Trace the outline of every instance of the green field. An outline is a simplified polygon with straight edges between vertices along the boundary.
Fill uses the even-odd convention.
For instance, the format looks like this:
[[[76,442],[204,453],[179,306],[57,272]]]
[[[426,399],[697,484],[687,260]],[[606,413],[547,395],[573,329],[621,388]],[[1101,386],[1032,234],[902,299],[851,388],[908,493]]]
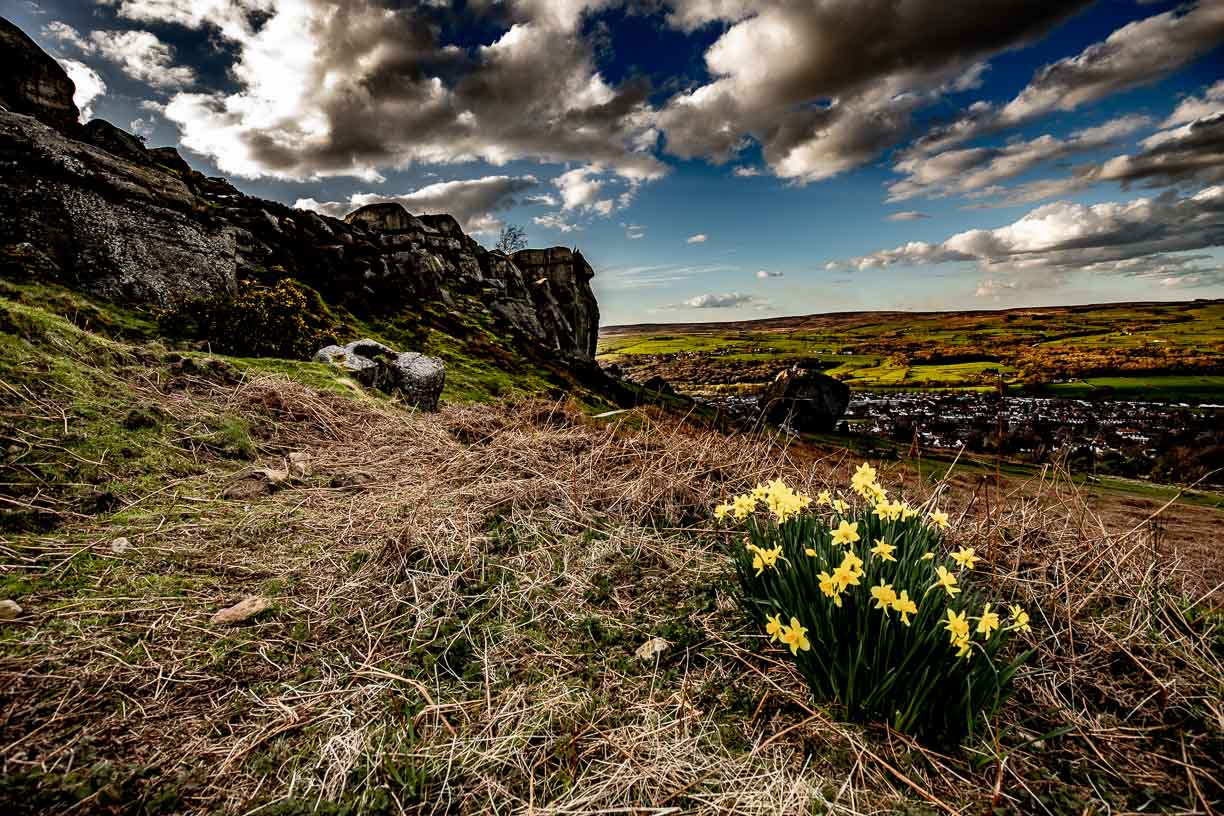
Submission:
[[[1119,396],[1165,400],[1208,401],[1224,399],[1224,301],[1194,301],[1174,303],[1134,303],[996,311],[929,313],[877,312],[830,314],[729,323],[639,325],[604,328],[599,347],[600,359],[624,368],[631,377],[660,375],[687,391],[752,390],[792,363],[818,368],[858,389],[985,389],[1005,385],[1073,397]]]

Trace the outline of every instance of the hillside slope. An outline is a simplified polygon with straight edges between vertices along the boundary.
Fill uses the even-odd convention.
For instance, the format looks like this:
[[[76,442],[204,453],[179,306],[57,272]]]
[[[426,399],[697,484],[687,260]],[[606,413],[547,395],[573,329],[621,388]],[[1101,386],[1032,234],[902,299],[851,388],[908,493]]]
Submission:
[[[6,362],[0,419],[6,430],[6,473],[48,478],[48,467],[67,467],[61,481],[112,494],[92,507],[6,496],[6,504],[56,524],[0,530],[0,595],[22,609],[0,625],[1,802],[6,813],[368,813],[605,812],[626,807],[699,813],[1078,813],[1087,810],[1204,812],[1224,800],[1213,770],[1221,764],[1219,618],[1203,601],[1215,578],[1186,549],[1199,537],[1177,526],[1146,523],[1160,506],[1143,503],[1133,519],[1097,517],[1098,500],[1058,477],[997,486],[918,462],[880,463],[883,480],[919,500],[938,492],[955,517],[954,539],[983,551],[982,578],[1033,613],[1032,658],[994,729],[958,750],[937,752],[882,728],[840,725],[835,709],[814,703],[800,677],[739,610],[729,554],[739,541],[711,525],[710,505],[763,479],[783,477],[811,492],[844,486],[852,466],[846,456],[764,437],[722,436],[646,408],[600,420],[557,401],[445,406],[432,416],[359,392],[320,365],[165,356],[156,347],[101,338],[33,305],[5,306],[5,360],[28,365],[22,380]],[[251,596],[268,608],[235,626],[213,621],[216,612]],[[667,645],[649,660],[634,653],[656,636]],[[256,476],[258,467],[286,473],[275,486]]]

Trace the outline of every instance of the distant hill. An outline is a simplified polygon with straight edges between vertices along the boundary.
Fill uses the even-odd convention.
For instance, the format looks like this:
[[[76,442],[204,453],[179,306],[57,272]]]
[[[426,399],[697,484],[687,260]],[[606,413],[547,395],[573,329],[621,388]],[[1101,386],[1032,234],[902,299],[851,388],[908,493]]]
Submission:
[[[1197,300],[1181,302],[1146,302],[951,312],[848,312],[717,323],[651,324],[605,327],[600,334],[599,355],[604,364],[615,362],[636,381],[659,375],[689,393],[752,393],[786,367],[796,364],[822,369],[858,389],[997,388],[1000,384],[1067,396],[1134,396],[1171,400],[1218,401],[1224,398],[1224,300]]]

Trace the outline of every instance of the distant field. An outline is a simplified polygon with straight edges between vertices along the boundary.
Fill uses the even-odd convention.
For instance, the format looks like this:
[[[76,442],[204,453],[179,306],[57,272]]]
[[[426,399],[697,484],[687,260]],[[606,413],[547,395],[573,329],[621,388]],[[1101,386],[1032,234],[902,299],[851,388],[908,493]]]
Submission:
[[[729,323],[665,324],[605,327],[599,345],[600,360],[617,363],[633,377],[662,376],[687,391],[752,390],[795,361],[822,369],[857,389],[991,388],[1002,382],[1074,397],[1100,396],[1197,401],[1224,399],[1224,300],[1169,303],[1136,303],[996,311],[929,313],[879,312],[827,314]]]

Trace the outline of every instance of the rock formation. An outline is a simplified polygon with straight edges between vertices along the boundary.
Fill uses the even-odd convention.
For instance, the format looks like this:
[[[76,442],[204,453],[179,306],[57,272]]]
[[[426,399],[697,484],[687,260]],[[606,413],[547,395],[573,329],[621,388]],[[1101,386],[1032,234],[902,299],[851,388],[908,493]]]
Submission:
[[[376,341],[364,339],[341,346],[327,346],[315,354],[314,361],[330,363],[352,371],[358,380],[364,385],[400,395],[409,404],[427,411],[436,411],[444,385],[445,367],[442,360],[414,352],[398,352]]]
[[[0,19],[0,39],[15,67],[0,86],[0,261],[11,275],[16,267],[39,270],[65,284],[105,298],[162,307],[234,290],[239,279],[269,284],[290,276],[316,289],[327,302],[371,319],[438,313],[482,311],[493,316],[476,321],[540,345],[549,356],[584,361],[594,359],[599,313],[589,284],[594,271],[580,254],[561,247],[519,252],[513,258],[483,249],[448,215],[413,216],[397,203],[363,206],[343,221],[244,195],[226,181],[194,172],[173,148],[148,149],[133,136],[99,119],[81,127],[71,100],[73,85],[59,66],[14,26]]]
[[[827,433],[833,431],[848,406],[850,395],[850,388],[840,381],[814,370],[794,366],[779,373],[773,382],[766,386],[759,399],[760,414],[766,421],[779,425],[787,425],[797,432]]]

